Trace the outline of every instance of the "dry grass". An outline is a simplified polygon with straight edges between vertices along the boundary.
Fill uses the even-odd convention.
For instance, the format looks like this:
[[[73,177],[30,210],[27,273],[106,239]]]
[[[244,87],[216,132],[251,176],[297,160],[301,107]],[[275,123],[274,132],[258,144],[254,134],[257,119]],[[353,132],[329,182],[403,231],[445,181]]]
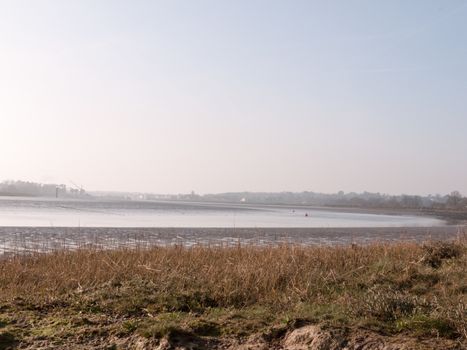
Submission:
[[[137,333],[150,337],[163,335],[165,329],[179,327],[200,333],[200,329],[213,334],[247,334],[281,322],[290,323],[297,319],[303,319],[346,326],[363,326],[386,332],[406,332],[426,336],[437,336],[467,340],[466,302],[467,282],[467,244],[464,238],[452,243],[430,243],[425,245],[408,243],[339,247],[303,247],[288,245],[272,247],[239,246],[234,248],[204,247],[185,248],[176,246],[160,248],[104,251],[90,249],[56,252],[50,254],[16,257],[0,261],[0,333],[4,324],[16,338],[31,339],[37,335],[25,325],[21,332],[15,326],[20,316],[40,314],[45,318],[59,315],[72,330],[69,321],[76,315],[89,315],[86,319],[104,317],[108,335],[116,332]],[[64,329],[63,324],[54,328],[44,337],[55,337],[57,329]],[[118,325],[118,332],[111,324]]]

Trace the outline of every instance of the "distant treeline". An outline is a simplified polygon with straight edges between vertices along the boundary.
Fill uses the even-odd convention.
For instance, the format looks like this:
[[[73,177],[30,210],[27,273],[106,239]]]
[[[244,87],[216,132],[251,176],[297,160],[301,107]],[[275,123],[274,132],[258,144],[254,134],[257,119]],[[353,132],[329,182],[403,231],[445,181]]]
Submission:
[[[300,193],[292,192],[268,193],[246,192],[233,193],[213,194],[198,196],[198,200],[216,201],[225,202],[236,202],[272,204],[304,205],[353,207],[370,208],[421,209],[425,208],[436,209],[444,209],[467,210],[467,198],[462,196],[458,191],[454,191],[447,195],[430,195],[426,196],[406,195],[392,195],[366,192],[360,193],[344,193],[343,191],[333,194],[325,194],[305,191]]]
[[[26,196],[49,197],[76,197],[87,196],[86,192],[81,188],[67,188],[67,186],[63,184],[47,184],[25,181],[13,181],[8,181],[0,182],[0,195],[7,196]]]
[[[193,192],[189,194],[167,195],[162,195],[142,193],[127,193],[123,192],[104,195],[100,193],[94,193],[97,197],[124,200],[172,200],[195,201],[205,201],[239,203],[268,204],[301,205],[320,206],[366,208],[401,209],[422,209],[467,211],[467,197],[462,196],[458,190],[446,195],[439,194],[426,196],[408,195],[392,195],[366,192],[360,193],[351,192],[347,193],[342,191],[332,194],[327,194],[308,191],[303,192],[237,192],[199,195]],[[83,188],[69,187],[63,184],[48,184],[20,181],[5,181],[0,183],[0,195],[17,196],[64,197],[90,197]]]

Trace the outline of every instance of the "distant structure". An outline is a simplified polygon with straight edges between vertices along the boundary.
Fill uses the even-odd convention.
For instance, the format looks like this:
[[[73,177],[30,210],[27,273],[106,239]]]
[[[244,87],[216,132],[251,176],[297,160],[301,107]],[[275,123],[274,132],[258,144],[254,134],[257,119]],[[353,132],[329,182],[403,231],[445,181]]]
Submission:
[[[5,181],[0,183],[0,195],[9,196],[22,196],[45,197],[53,197],[57,198],[70,196],[70,192],[67,190],[67,186],[63,184],[45,184],[32,182],[20,181]]]
[[[81,186],[78,186],[77,184],[70,180],[71,184],[76,188],[70,188],[70,194],[74,197],[78,197],[85,196],[86,194],[86,192],[81,184]]]

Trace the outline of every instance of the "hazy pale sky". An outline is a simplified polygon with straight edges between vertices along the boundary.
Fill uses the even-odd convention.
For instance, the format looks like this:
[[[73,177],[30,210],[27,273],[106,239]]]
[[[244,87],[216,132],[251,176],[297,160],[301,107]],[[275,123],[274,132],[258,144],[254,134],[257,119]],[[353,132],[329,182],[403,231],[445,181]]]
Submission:
[[[270,1],[243,0],[229,1],[94,1],[0,0],[0,180],[18,179],[69,184],[71,180],[89,189],[141,191],[164,193],[197,192],[310,190],[326,192],[367,190],[391,193],[446,193],[456,189],[467,195],[467,0]]]

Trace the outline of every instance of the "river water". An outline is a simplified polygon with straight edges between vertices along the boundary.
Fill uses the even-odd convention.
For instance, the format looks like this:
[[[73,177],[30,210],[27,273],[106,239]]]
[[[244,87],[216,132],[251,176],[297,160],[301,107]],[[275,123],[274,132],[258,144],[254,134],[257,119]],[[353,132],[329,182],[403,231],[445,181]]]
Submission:
[[[406,240],[413,241],[423,241],[429,239],[446,239],[455,237],[460,231],[454,226],[446,226],[444,221],[429,217],[346,212],[334,210],[323,210],[309,207],[180,202],[166,201],[128,201],[76,200],[0,197],[0,256],[86,247],[108,248],[161,246],[173,244],[191,246],[199,244],[228,246],[240,244],[273,245],[288,243],[310,245],[385,242]]]
[[[275,206],[240,204],[201,203],[185,202],[161,201],[126,201],[76,200],[0,197],[0,226],[47,227],[203,227],[242,228],[249,227],[266,228],[274,227],[278,228],[295,227],[301,228],[384,227],[428,227],[444,225],[443,221],[434,218],[419,216],[389,215],[366,213],[354,213],[325,210],[318,210],[311,207]]]

